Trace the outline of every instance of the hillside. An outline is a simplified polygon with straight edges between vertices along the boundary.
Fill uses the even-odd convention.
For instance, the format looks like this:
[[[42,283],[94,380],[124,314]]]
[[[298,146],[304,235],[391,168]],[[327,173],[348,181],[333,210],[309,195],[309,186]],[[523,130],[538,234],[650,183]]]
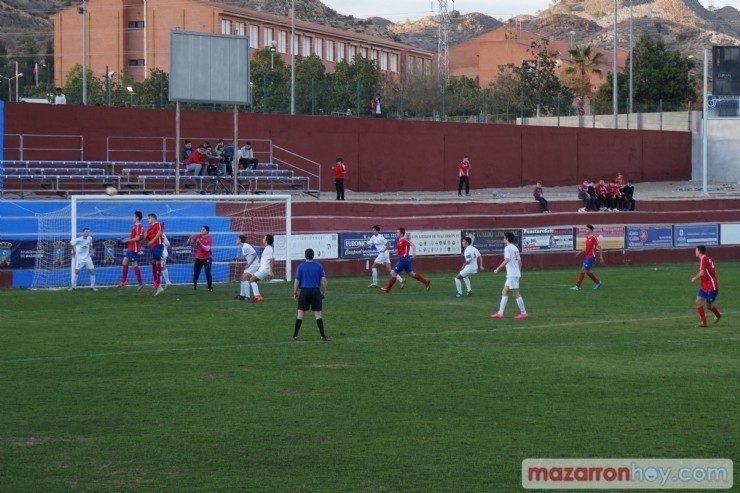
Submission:
[[[703,48],[716,44],[740,44],[740,12],[731,6],[711,11],[706,9],[696,0],[633,0],[633,25],[635,38],[644,33],[662,37],[668,47],[701,58]],[[611,49],[613,40],[613,0],[559,0],[537,16],[520,16],[510,19],[496,19],[480,13],[461,15],[455,11],[450,11],[451,29],[449,40],[451,46],[468,40],[508,22],[555,39],[569,40],[571,30],[576,44],[591,44],[600,48]],[[431,16],[414,21],[396,23],[377,17],[362,19],[339,13],[327,7],[319,0],[295,0],[297,17],[333,27],[386,38],[435,52],[438,44],[438,26],[435,17]],[[0,41],[9,53],[9,57],[30,51],[26,45],[35,42],[35,52],[42,58],[53,33],[53,26],[48,16],[62,9],[80,3],[72,0],[0,0]],[[292,0],[222,0],[218,2],[287,16]],[[629,0],[619,0],[619,42],[621,47],[628,47],[629,17]]]

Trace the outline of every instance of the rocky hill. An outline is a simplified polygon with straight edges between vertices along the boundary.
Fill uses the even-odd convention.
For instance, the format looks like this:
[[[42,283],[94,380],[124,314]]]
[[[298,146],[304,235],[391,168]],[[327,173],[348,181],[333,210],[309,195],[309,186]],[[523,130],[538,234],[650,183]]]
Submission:
[[[497,19],[478,13],[462,15],[455,11],[450,12],[451,30],[449,39],[450,45],[458,44],[507,23],[560,40],[569,40],[571,30],[576,44],[588,44],[611,50],[613,40],[614,0],[554,0],[551,6],[536,16],[520,16],[510,19]],[[669,47],[701,59],[703,48],[717,44],[740,45],[740,12],[731,6],[711,11],[706,9],[696,0],[633,0],[633,26],[635,38],[644,33],[662,37]],[[376,17],[362,19],[339,13],[327,7],[319,0],[295,0],[297,17],[334,27],[390,39],[431,51],[436,51],[438,27],[435,17],[431,16],[414,21],[395,23]],[[10,55],[28,51],[21,46],[35,41],[37,52],[43,55],[53,34],[53,27],[48,15],[80,2],[71,0],[0,0],[0,44],[4,45]],[[287,16],[292,0],[222,0],[218,2]],[[628,47],[629,0],[618,0],[619,43],[623,47]]]

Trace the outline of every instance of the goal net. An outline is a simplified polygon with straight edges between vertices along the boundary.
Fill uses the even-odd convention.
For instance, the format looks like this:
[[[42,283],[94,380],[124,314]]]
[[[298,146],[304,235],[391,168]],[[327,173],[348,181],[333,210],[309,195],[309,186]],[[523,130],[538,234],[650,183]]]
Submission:
[[[226,282],[240,278],[244,265],[244,260],[237,242],[238,235],[243,234],[261,256],[264,236],[268,234],[274,235],[276,259],[273,264],[273,280],[290,280],[291,274],[289,242],[291,231],[291,197],[287,195],[122,195],[117,196],[97,195],[71,196],[69,205],[51,213],[37,215],[39,229],[32,288],[69,287],[72,274],[73,258],[70,239],[81,236],[84,228],[90,228],[97,287],[117,285],[121,279],[121,265],[127,245],[120,240],[130,237],[135,210],[143,214],[142,224],[145,232],[148,226],[147,215],[153,212],[164,226],[164,231],[171,246],[166,263],[172,283],[192,283],[194,246],[187,241],[194,235],[199,234],[203,225],[210,226],[210,234],[214,240],[212,272],[214,282]],[[144,284],[152,284],[151,255],[144,240],[139,259]],[[79,275],[78,286],[86,286],[89,278],[84,268]]]

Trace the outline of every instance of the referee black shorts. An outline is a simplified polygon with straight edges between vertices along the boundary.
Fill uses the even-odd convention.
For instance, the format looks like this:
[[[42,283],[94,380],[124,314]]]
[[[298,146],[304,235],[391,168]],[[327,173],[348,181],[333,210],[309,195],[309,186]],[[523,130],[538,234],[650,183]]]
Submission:
[[[301,289],[298,298],[298,310],[305,311],[309,310],[316,311],[321,311],[323,303],[320,288],[309,288],[307,289]]]

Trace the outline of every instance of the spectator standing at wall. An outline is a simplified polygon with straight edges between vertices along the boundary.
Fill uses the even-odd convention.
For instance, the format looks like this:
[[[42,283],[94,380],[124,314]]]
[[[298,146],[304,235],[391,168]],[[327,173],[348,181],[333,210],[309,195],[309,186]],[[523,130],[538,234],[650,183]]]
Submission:
[[[346,174],[346,167],[343,162],[343,158],[338,157],[335,164],[332,168],[335,178],[336,191],[337,195],[336,200],[345,200],[344,181]]]
[[[254,158],[253,150],[250,141],[246,141],[244,145],[239,149],[238,154],[238,162],[239,166],[246,170],[247,169],[251,168],[252,170],[256,170],[258,165],[258,159]]]
[[[65,105],[66,103],[66,96],[63,94],[61,86],[56,89],[56,94],[54,102],[57,105]]]
[[[542,213],[550,213],[549,209],[548,202],[545,198],[542,186],[542,181],[538,181],[536,185],[533,190],[533,195],[535,199],[539,202],[542,208]]]
[[[373,118],[382,118],[382,105],[380,95],[381,94],[377,93],[370,103],[371,107],[371,111]]]
[[[634,188],[632,180],[628,180],[626,185],[622,189],[622,193],[626,209],[630,211],[634,211],[635,209],[636,202],[634,198]]]
[[[467,155],[463,159],[458,166],[459,181],[458,192],[458,196],[462,196],[462,189],[464,183],[466,191],[466,196],[470,195],[469,175],[471,167],[471,164]]]

